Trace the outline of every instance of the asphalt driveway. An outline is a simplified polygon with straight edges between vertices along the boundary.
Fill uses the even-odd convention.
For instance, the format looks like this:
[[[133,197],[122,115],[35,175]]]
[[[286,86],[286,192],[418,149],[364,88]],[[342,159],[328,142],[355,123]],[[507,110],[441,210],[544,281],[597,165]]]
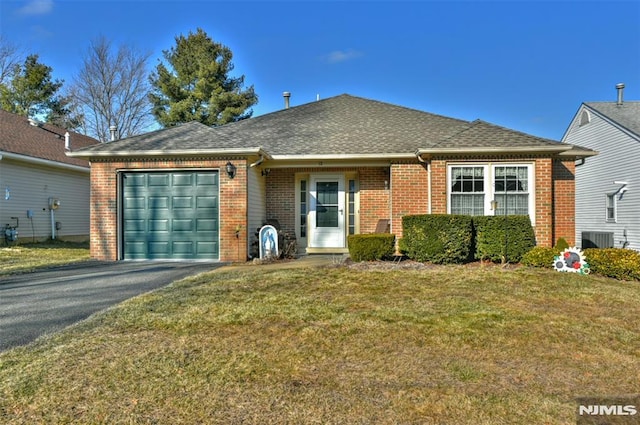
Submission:
[[[92,314],[135,296],[167,285],[182,278],[220,267],[222,263],[182,262],[115,262],[107,263],[91,261],[44,271],[5,277],[0,277],[0,351],[30,343],[40,336],[55,332],[86,318]]]

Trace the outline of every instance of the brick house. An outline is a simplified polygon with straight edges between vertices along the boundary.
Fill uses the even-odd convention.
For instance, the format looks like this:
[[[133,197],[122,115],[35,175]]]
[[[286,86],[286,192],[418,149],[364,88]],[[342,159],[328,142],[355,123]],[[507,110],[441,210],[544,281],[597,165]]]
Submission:
[[[345,94],[214,128],[194,122],[73,152],[69,156],[91,160],[91,255],[101,260],[182,258],[244,261],[250,253],[256,230],[267,220],[277,219],[283,231],[295,236],[300,253],[345,253],[347,235],[374,232],[380,220],[388,220],[390,232],[402,237],[402,216],[409,214],[505,214],[528,214],[534,223],[538,245],[550,246],[560,236],[574,243],[574,163],[577,158],[593,155],[593,151],[521,133],[478,120],[470,122],[437,115]],[[492,200],[498,200],[497,211],[491,210]]]

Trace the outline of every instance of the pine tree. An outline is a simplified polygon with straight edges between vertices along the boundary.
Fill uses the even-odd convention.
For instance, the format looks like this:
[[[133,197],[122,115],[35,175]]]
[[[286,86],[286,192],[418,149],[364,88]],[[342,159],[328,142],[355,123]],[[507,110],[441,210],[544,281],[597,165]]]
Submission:
[[[233,69],[231,49],[212,40],[202,29],[198,28],[195,34],[190,32],[188,36],[179,35],[175,39],[176,45],[169,50],[164,50],[163,54],[168,66],[160,62],[150,79],[153,90],[150,96],[153,107],[153,114],[161,125],[168,127],[195,120],[208,125],[216,126],[248,118],[253,114],[251,106],[258,102],[253,86],[244,89],[244,76],[234,78],[229,75]]]

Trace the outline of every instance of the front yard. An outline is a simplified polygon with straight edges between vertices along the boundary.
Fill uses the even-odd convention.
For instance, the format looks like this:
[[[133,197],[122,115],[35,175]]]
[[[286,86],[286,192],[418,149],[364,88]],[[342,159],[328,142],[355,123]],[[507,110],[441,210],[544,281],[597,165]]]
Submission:
[[[270,270],[261,266],[232,271],[221,270],[181,281],[159,291],[135,298],[36,344],[0,353],[0,422],[9,424],[90,423],[175,424],[400,424],[572,424],[576,418],[576,397],[636,394],[640,380],[640,284],[526,268],[506,270],[493,266],[441,266],[417,270],[360,270],[348,268]]]
[[[8,246],[0,246],[0,276],[16,273],[30,272],[43,268],[63,265],[76,262],[89,260],[90,258],[88,243],[77,243],[53,241],[46,243],[39,243]]]

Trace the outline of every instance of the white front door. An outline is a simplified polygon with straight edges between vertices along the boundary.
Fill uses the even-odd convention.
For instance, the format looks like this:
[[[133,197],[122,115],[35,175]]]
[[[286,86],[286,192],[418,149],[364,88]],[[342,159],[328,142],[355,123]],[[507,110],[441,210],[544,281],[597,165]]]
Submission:
[[[310,237],[309,246],[315,248],[345,248],[345,205],[344,176],[340,175],[317,175],[310,178],[310,200],[309,229]]]

